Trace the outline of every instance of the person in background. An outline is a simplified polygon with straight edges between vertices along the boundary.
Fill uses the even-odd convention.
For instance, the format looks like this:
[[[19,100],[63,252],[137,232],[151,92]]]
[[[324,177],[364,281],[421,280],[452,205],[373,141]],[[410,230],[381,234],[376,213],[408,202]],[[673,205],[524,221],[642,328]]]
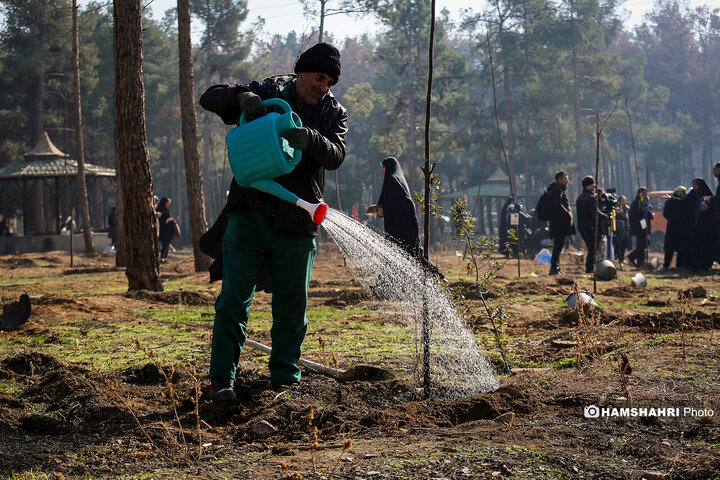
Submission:
[[[631,204],[629,212],[630,234],[635,237],[635,247],[633,251],[628,254],[628,261],[634,266],[641,268],[644,266],[647,250],[649,236],[651,232],[651,221],[654,216],[653,210],[648,198],[648,191],[646,187],[640,187],[637,192],[637,195]]]
[[[228,223],[222,238],[222,288],[216,302],[211,346],[210,375],[211,381],[210,398],[218,403],[237,400],[234,387],[237,363],[245,342],[249,312],[262,270],[268,265],[272,287],[272,349],[269,360],[271,388],[281,388],[301,383],[301,369],[297,366],[308,325],[306,314],[309,284],[317,250],[316,237],[319,229],[306,210],[256,189],[242,187],[233,179],[224,212]],[[246,84],[210,86],[200,99],[200,106],[216,114],[228,125],[237,124],[242,113],[249,122],[268,113],[262,101],[274,98],[284,99],[301,119],[303,126],[292,129],[284,135],[291,147],[302,151],[301,160],[291,172],[276,179],[279,184],[306,201],[316,204],[322,200],[325,181],[325,171],[338,169],[345,159],[347,126],[347,110],[339,103],[330,90],[338,81],[341,73],[340,52],[332,45],[321,42],[304,51],[295,63],[294,73],[276,75]]]
[[[596,187],[593,177],[588,175],[583,178],[581,182],[583,189],[581,193],[576,200],[577,217],[577,226],[579,231],[588,251],[586,256],[585,267],[585,272],[589,274],[594,272],[595,265],[597,261],[595,246],[600,244],[600,228],[596,229],[596,224],[601,225],[607,221],[607,216],[598,209],[596,199],[593,193]]]
[[[693,188],[686,196],[684,200],[686,208],[685,212],[692,220],[690,243],[690,256],[689,260],[690,266],[694,271],[709,273],[714,261],[714,238],[715,228],[713,224],[713,212],[705,198],[712,197],[712,192],[703,178],[696,178],[692,180]]]
[[[160,263],[167,263],[167,257],[170,248],[170,244],[175,235],[175,227],[173,224],[179,219],[171,216],[169,208],[171,204],[171,198],[167,197],[160,198],[160,200],[156,208],[156,212],[159,224],[159,240],[161,245],[160,254]]]
[[[674,255],[677,251],[676,264],[677,269],[687,266],[686,253],[686,249],[681,248],[681,233],[680,228],[682,224],[682,209],[683,205],[682,201],[686,194],[686,190],[684,186],[678,186],[673,191],[672,195],[666,200],[663,210],[663,216],[667,221],[664,243],[664,253],[663,270],[669,270]]]
[[[720,162],[714,163],[713,174],[718,183],[714,196],[706,196],[705,202],[710,205],[713,213],[714,235],[714,242],[713,246],[714,250],[714,260],[720,262]]]
[[[622,269],[622,265],[625,259],[625,254],[630,244],[629,217],[629,209],[627,203],[626,195],[619,195],[618,200],[618,206],[616,207],[615,220],[615,230],[613,240],[617,258],[619,263],[620,269]]]
[[[368,206],[366,211],[371,214],[375,214],[384,219],[384,228],[386,236],[405,250],[412,258],[421,256],[420,249],[419,226],[414,203],[409,188],[398,160],[393,157],[388,157],[383,160],[381,166],[384,179],[380,196],[377,204]]]
[[[565,171],[558,171],[555,176],[555,181],[549,185],[547,190],[549,194],[551,211],[551,216],[549,222],[549,235],[553,242],[553,248],[549,275],[556,275],[561,274],[559,261],[561,252],[565,243],[565,238],[576,233],[573,221],[573,217],[566,191],[569,180],[569,174]]]
[[[110,247],[115,246],[116,238],[116,230],[117,222],[116,207],[113,206],[108,217],[108,236],[111,242]]]

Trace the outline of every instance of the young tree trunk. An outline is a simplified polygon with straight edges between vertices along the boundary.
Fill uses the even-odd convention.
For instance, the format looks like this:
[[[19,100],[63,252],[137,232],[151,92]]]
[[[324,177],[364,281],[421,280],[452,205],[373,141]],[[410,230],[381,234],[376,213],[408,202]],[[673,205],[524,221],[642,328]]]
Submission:
[[[152,203],[153,194],[145,122],[143,70],[142,17],[140,0],[113,0],[113,40],[115,71],[114,106],[115,150],[119,178],[122,187],[123,217],[126,236],[127,260],[126,274],[129,290],[141,290],[162,291],[162,285],[160,280],[155,219]]]
[[[196,272],[206,271],[211,263],[209,258],[199,250],[199,239],[207,229],[205,214],[203,179],[197,142],[197,123],[193,91],[194,85],[191,46],[189,0],[177,0],[178,12],[179,75],[180,96],[181,100],[182,133],[184,152],[188,201],[188,207],[190,218],[195,269]],[[209,144],[210,139],[208,134],[206,140]]]
[[[80,206],[85,253],[90,254],[94,253],[88,196],[85,174],[84,157],[84,150],[82,130],[81,101],[80,75],[79,62],[79,33],[77,0],[73,0],[72,20],[73,38],[73,79],[74,101],[75,130],[76,150],[78,170],[77,174],[78,194]]]

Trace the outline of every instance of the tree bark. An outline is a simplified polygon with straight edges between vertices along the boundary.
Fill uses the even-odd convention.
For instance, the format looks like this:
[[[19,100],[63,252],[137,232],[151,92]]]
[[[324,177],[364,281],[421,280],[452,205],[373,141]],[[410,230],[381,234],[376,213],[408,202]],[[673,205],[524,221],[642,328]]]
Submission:
[[[181,105],[182,129],[188,201],[188,207],[190,218],[195,269],[196,272],[206,271],[211,263],[209,257],[202,253],[199,247],[199,239],[207,230],[202,170],[200,164],[200,156],[197,143],[197,121],[193,91],[194,85],[191,45],[189,0],[177,0],[178,12],[179,75],[179,82]],[[209,145],[209,134],[207,140]]]
[[[152,205],[153,193],[145,121],[145,109],[143,69],[142,16],[140,0],[113,0],[113,40],[115,71],[114,106],[115,152],[122,194],[124,227],[127,252],[127,265],[126,272],[129,290],[141,290],[162,291],[162,285],[160,280],[155,216]]]
[[[510,73],[508,57],[508,53],[503,48],[503,84],[505,100],[505,112],[507,131],[507,139],[509,172],[508,173],[513,186],[517,186],[515,159],[515,144],[514,127],[512,113],[512,87],[510,77]]]
[[[82,226],[85,251],[86,254],[94,254],[94,249],[90,216],[87,187],[86,182],[84,160],[84,150],[82,130],[81,101],[80,68],[79,70],[79,38],[78,9],[77,0],[73,0],[72,26],[73,32],[73,79],[75,130],[76,150],[78,170],[77,174],[78,192],[81,214]]]
[[[580,116],[580,104],[578,83],[577,50],[577,42],[574,38],[572,49],[573,77],[574,114],[576,139],[576,156],[578,176],[578,193],[580,190],[581,181],[583,177],[582,146]]]

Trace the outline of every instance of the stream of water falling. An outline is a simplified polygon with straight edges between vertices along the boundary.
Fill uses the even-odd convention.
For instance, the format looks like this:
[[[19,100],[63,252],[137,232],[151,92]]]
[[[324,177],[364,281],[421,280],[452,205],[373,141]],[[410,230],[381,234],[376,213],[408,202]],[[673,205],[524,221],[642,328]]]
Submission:
[[[322,225],[338,246],[356,277],[378,302],[387,303],[391,310],[401,316],[406,327],[393,341],[409,344],[413,363],[409,368],[416,381],[421,381],[423,371],[422,362],[423,346],[422,342],[423,306],[425,296],[431,333],[430,348],[432,390],[431,395],[435,397],[458,398],[489,391],[499,388],[499,382],[492,366],[485,357],[471,332],[452,304],[446,291],[432,275],[424,288],[425,276],[422,265],[394,243],[386,239],[380,234],[336,210],[330,209]]]

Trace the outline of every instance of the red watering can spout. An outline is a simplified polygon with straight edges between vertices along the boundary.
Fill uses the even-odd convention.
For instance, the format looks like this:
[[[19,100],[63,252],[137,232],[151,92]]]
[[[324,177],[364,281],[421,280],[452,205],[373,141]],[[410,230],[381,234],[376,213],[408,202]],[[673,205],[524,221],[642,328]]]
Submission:
[[[302,208],[307,211],[310,215],[314,223],[320,225],[325,219],[330,206],[324,203],[320,203],[312,204],[303,200],[298,198],[296,205]]]

